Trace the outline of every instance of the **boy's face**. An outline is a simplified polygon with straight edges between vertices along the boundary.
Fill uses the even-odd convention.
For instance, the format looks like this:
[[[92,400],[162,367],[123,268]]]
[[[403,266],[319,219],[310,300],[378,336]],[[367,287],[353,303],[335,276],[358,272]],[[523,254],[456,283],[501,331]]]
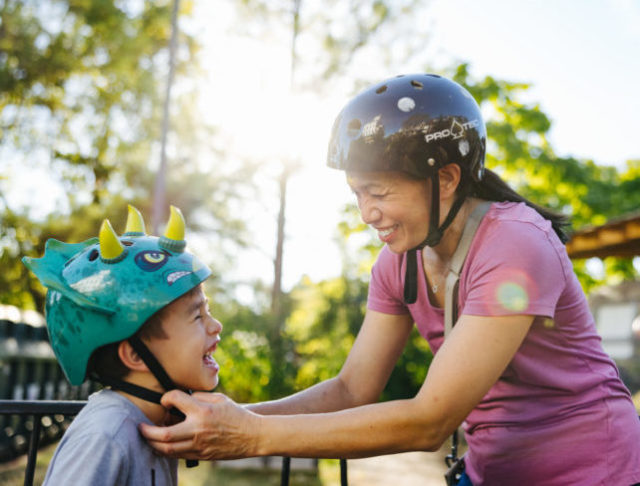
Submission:
[[[162,328],[167,338],[150,338],[146,343],[150,350],[165,369],[176,385],[190,390],[209,391],[217,386],[219,366],[212,356],[220,339],[219,335],[222,330],[222,325],[209,314],[208,302],[201,285],[195,291],[189,293],[173,302],[167,307],[162,320]]]

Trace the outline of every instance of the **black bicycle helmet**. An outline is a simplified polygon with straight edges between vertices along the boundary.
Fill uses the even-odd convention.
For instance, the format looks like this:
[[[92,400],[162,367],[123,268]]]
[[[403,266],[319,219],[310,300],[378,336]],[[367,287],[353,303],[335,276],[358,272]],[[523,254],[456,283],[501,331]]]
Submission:
[[[415,249],[437,245],[465,199],[469,180],[479,181],[483,177],[486,140],[486,130],[478,104],[467,90],[455,82],[434,74],[413,74],[398,76],[369,87],[351,100],[342,110],[335,121],[329,145],[327,165],[336,169],[359,171],[401,171],[413,176],[432,179],[432,195],[429,230],[425,240],[416,248],[408,252],[405,299],[409,303],[414,303],[417,296],[417,274]],[[457,163],[462,169],[461,189],[444,222],[440,224],[439,211],[439,169],[451,163]]]

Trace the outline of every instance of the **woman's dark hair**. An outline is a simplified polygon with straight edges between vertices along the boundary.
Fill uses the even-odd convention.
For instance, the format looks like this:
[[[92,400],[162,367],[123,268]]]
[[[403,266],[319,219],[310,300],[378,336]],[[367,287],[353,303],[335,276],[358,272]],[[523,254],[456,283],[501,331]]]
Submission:
[[[486,200],[499,202],[503,201],[518,202],[522,202],[535,210],[544,218],[550,221],[554,230],[563,244],[569,240],[566,230],[570,224],[569,218],[565,215],[535,204],[519,194],[514,190],[494,172],[485,168],[483,178],[478,182],[474,181],[466,184],[460,183],[460,189],[465,190],[465,186],[470,195]],[[467,182],[471,179],[467,177]]]

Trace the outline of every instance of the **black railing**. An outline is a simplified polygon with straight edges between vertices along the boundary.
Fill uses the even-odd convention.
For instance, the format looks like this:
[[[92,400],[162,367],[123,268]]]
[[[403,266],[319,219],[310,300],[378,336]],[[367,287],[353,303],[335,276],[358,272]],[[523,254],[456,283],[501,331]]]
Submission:
[[[26,424],[31,424],[31,426],[24,427],[29,431],[29,435],[27,455],[27,463],[25,471],[24,482],[24,486],[32,486],[34,477],[38,450],[42,440],[46,435],[46,428],[51,422],[47,418],[52,416],[68,418],[77,414],[87,402],[83,401],[26,401],[0,400],[0,415],[18,417]]]
[[[33,486],[38,449],[45,434],[46,425],[50,422],[46,418],[53,416],[68,418],[77,415],[87,401],[62,401],[48,400],[44,401],[0,400],[0,416],[18,416],[29,426],[25,427],[29,432],[27,456],[27,464],[25,469],[24,486]],[[290,457],[283,457],[281,473],[281,486],[288,486],[290,479]],[[340,458],[340,474],[342,486],[348,485],[346,460]]]
[[[79,387],[73,387],[68,384],[56,360],[47,338],[46,328],[0,319],[0,400],[9,401],[37,401],[41,403],[51,403],[70,400],[85,400],[91,392],[98,389],[98,384],[87,382]],[[60,438],[70,423],[70,418],[60,413],[55,412],[57,406],[51,406],[53,412],[43,415],[35,422],[33,414],[10,414],[0,415],[0,462],[4,462],[23,455],[27,452],[29,438],[34,427],[40,429],[39,444],[44,445],[52,443]]]

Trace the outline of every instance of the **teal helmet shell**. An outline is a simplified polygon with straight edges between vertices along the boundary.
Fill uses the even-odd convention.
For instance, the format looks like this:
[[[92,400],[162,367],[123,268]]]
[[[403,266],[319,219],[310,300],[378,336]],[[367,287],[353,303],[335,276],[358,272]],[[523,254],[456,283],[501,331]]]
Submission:
[[[149,317],[211,276],[211,270],[192,253],[167,249],[166,238],[131,233],[117,238],[125,249],[117,259],[105,259],[100,256],[100,244],[96,237],[81,243],[69,244],[52,239],[47,241],[44,256],[38,259],[25,257],[22,261],[39,279],[47,289],[45,313],[51,346],[67,378],[72,385],[80,385],[86,377],[88,361],[92,353],[101,346],[126,339],[135,334]]]

